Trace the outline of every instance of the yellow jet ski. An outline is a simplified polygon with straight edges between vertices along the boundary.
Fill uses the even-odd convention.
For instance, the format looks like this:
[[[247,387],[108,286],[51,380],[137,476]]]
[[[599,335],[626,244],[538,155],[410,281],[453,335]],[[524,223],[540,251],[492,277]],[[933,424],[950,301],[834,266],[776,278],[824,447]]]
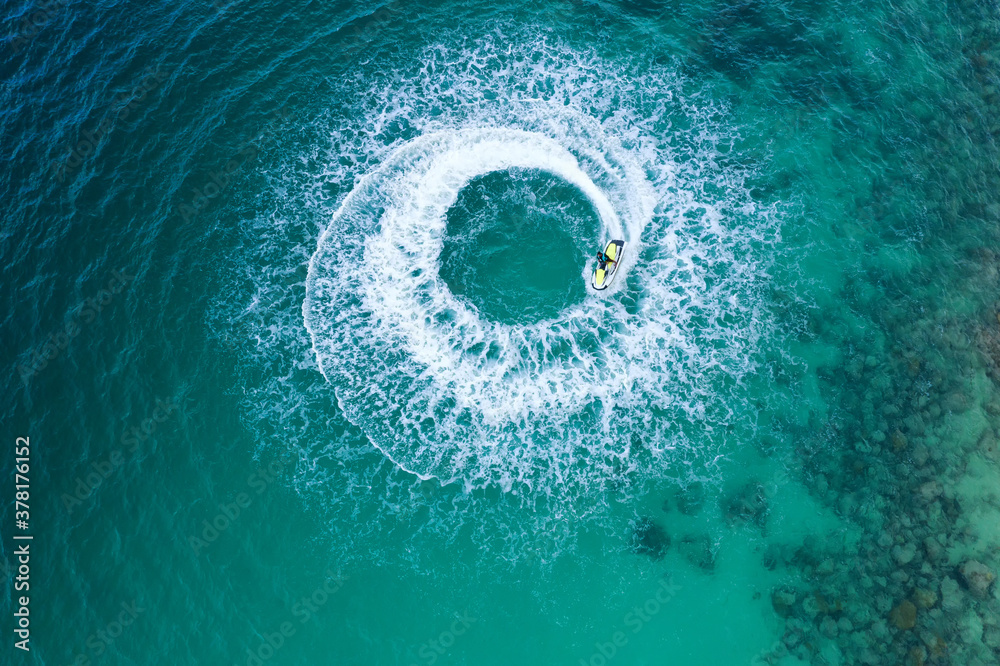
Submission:
[[[592,285],[595,290],[604,290],[612,283],[619,269],[626,242],[622,240],[613,240],[605,247],[604,254],[609,260],[603,267],[599,261],[593,277]]]

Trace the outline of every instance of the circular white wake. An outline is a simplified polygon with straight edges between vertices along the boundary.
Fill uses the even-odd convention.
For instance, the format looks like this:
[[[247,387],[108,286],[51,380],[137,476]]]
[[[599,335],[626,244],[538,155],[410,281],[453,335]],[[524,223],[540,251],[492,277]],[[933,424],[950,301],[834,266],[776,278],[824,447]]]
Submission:
[[[686,109],[670,107],[672,96],[664,80],[648,82],[656,96],[637,98],[642,113],[620,97],[612,109],[586,79],[595,68],[566,62],[565,52],[544,53],[512,65],[444,51],[411,83],[393,82],[374,99],[372,121],[415,138],[396,139],[388,152],[369,142],[362,131],[349,134],[368,154],[347,161],[379,161],[356,181],[322,235],[309,267],[303,313],[318,363],[347,416],[393,463],[426,479],[461,480],[469,487],[523,484],[538,494],[558,494],[571,478],[607,479],[629,469],[658,464],[665,451],[684,458],[684,443],[712,409],[725,413],[726,391],[751,366],[750,353],[758,336],[752,284],[759,274],[753,244],[765,244],[766,213],[758,227],[742,230],[726,214],[752,219],[759,214],[736,177],[721,173],[710,186],[723,197],[704,195],[706,173],[720,173],[711,157],[680,144],[682,162],[675,160],[670,118]],[[614,237],[629,242],[623,271],[613,289],[564,308],[548,320],[522,325],[489,321],[468,301],[452,294],[438,273],[448,211],[469,181],[492,172],[525,169],[548,173],[570,184],[589,200],[601,223],[595,247]],[[702,129],[693,146],[715,140]],[[625,82],[615,89],[627,91],[645,82]],[[450,113],[429,105],[446,98]],[[734,197],[724,190],[732,182],[740,186]],[[483,93],[483,89],[503,90],[505,98]],[[579,279],[589,280],[589,265]]]
[[[503,128],[469,129],[425,135],[402,145],[377,170],[359,180],[322,236],[310,264],[304,314],[323,373],[335,386],[346,411],[375,429],[374,443],[401,466],[420,475],[454,475],[454,463],[497,451],[500,439],[520,439],[531,432],[534,415],[567,415],[596,400],[624,389],[629,373],[612,335],[602,341],[596,333],[615,309],[599,301],[568,307],[555,318],[522,327],[484,320],[473,307],[453,296],[437,273],[448,211],[464,186],[478,176],[501,170],[529,169],[547,172],[576,187],[592,204],[602,224],[600,239],[625,238],[631,249],[617,284],[624,284],[631,258],[641,251],[641,230],[651,218],[654,196],[640,169],[616,158],[621,150],[606,141],[587,143],[599,130],[594,123],[560,113],[557,137],[570,144],[577,154],[546,133]],[[448,450],[449,440],[465,444],[462,451]],[[391,437],[379,438],[378,431],[388,431]]]

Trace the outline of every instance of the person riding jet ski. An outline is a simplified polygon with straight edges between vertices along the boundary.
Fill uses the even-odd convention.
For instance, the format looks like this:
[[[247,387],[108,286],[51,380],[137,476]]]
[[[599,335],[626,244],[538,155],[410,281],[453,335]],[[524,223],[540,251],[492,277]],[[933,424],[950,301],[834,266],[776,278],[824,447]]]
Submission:
[[[611,266],[613,266],[615,262],[603,251],[599,251],[597,254],[597,257],[599,268],[603,270],[610,270]]]

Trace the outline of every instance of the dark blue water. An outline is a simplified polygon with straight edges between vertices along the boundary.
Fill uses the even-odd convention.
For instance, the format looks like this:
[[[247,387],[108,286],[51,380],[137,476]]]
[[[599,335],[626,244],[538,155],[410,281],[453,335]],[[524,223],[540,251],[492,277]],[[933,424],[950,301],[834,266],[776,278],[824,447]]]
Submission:
[[[655,664],[993,664],[1000,658],[997,495],[1000,479],[1000,161],[1000,17],[992,4],[560,2],[534,6],[488,3],[37,3],[6,4],[0,16],[2,261],[5,452],[2,457],[3,664]],[[596,250],[615,237],[629,248],[614,288],[597,294],[589,286]],[[16,524],[16,438],[30,438],[28,527]],[[21,595],[30,596],[30,652],[14,646]],[[15,535],[31,535],[28,579],[18,581]]]

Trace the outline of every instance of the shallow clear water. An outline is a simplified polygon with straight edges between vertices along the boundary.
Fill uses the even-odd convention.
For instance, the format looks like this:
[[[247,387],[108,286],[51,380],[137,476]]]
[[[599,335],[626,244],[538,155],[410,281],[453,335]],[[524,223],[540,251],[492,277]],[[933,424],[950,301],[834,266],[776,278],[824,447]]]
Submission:
[[[3,663],[460,664],[990,664],[1000,659],[998,444],[1000,433],[1000,162],[1000,13],[976,3],[554,2],[531,6],[491,3],[244,3],[78,6],[36,2],[4,7],[2,147],[4,416],[8,439],[32,437],[31,653],[3,639]],[[616,283],[604,293],[589,288],[596,250],[613,237],[629,243]],[[13,563],[13,491],[4,501],[2,563]],[[2,615],[16,607],[15,579],[8,567]],[[5,479],[13,474],[14,454],[1,458]]]

